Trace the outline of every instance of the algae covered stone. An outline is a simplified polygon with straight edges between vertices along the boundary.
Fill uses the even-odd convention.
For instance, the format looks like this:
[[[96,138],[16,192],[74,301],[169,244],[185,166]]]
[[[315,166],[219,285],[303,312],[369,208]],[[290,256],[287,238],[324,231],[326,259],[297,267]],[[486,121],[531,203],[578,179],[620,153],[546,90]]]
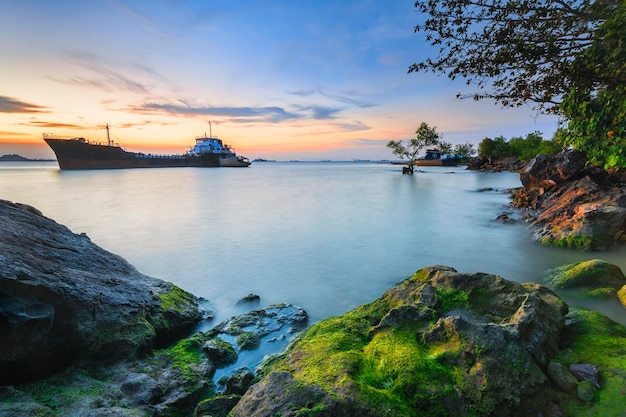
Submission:
[[[373,302],[355,309],[339,317],[333,317],[316,324],[302,334],[289,348],[280,360],[276,361],[266,370],[267,376],[247,393],[233,412],[233,416],[297,415],[279,398],[295,386],[308,387],[309,391],[320,390],[324,411],[318,415],[331,416],[349,415],[372,416],[467,416],[514,415],[522,403],[544,390],[550,382],[542,371],[559,351],[559,336],[564,327],[567,306],[551,291],[537,284],[521,284],[488,274],[462,274],[449,267],[433,266],[421,270]],[[528,410],[541,410],[529,401]],[[271,410],[276,414],[267,414],[265,410]]]
[[[582,290],[585,295],[596,298],[615,298],[620,288],[626,284],[626,278],[621,270],[618,266],[599,259],[590,260],[562,266],[549,270],[545,279],[545,284],[551,288],[556,289],[570,289],[577,288]]]

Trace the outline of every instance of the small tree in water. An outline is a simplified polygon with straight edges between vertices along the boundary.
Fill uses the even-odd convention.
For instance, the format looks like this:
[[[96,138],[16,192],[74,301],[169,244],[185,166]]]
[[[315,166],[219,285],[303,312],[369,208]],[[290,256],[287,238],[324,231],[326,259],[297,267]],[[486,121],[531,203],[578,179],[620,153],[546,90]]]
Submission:
[[[413,139],[409,139],[406,145],[404,144],[402,140],[392,140],[388,142],[386,146],[391,149],[393,154],[401,159],[408,159],[408,174],[412,174],[414,169],[415,161],[419,153],[423,148],[431,146],[436,146],[439,144],[441,135],[436,132],[436,128],[428,126],[428,124],[422,122],[416,131],[416,137]],[[407,171],[403,170],[403,173]]]

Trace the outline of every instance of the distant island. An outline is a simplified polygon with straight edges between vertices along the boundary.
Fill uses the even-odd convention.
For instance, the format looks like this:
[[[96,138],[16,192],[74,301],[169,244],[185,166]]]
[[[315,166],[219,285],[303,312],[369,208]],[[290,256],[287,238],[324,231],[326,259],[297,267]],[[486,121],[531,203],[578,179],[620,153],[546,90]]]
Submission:
[[[30,159],[17,154],[6,154],[1,156],[0,157],[0,162],[27,162],[46,161],[53,161],[53,159]]]

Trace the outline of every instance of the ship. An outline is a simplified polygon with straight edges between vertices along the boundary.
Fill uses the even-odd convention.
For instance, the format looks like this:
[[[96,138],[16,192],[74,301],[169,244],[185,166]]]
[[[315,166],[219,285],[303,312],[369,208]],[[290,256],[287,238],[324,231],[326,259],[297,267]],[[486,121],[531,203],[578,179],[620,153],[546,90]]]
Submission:
[[[249,159],[236,154],[233,149],[211,133],[207,136],[206,134],[195,138],[195,144],[187,153],[165,155],[134,152],[124,149],[117,143],[111,140],[108,123],[106,128],[107,143],[92,142],[82,137],[61,137],[51,134],[43,133],[43,139],[54,152],[61,170],[114,169],[139,168],[192,167],[248,167],[250,163]]]
[[[461,158],[455,155],[444,155],[438,150],[431,149],[426,151],[426,155],[422,158],[417,159],[413,162],[417,166],[457,166],[461,163]]]

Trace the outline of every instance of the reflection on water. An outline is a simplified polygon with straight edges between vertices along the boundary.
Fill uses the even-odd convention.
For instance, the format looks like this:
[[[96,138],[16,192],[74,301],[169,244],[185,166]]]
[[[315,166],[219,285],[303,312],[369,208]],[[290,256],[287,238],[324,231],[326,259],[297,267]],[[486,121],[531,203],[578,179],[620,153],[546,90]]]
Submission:
[[[186,168],[61,172],[54,163],[0,165],[0,198],[30,204],[77,233],[86,232],[95,243],[127,259],[142,272],[172,282],[211,301],[218,314],[217,321],[239,312],[234,303],[250,292],[261,295],[263,305],[286,301],[304,307],[314,321],[341,313],[373,299],[420,267],[436,264],[450,265],[460,271],[494,273],[515,281],[540,281],[545,270],[559,265],[598,257],[626,269],[626,247],[603,253],[586,253],[545,247],[531,241],[525,224],[501,224],[494,220],[510,203],[504,189],[520,186],[518,173],[478,173],[459,168],[428,167],[412,176],[401,175],[399,166],[362,163],[257,163],[246,169],[206,169]],[[615,320],[626,321],[622,310],[621,316],[610,309],[606,312]]]

